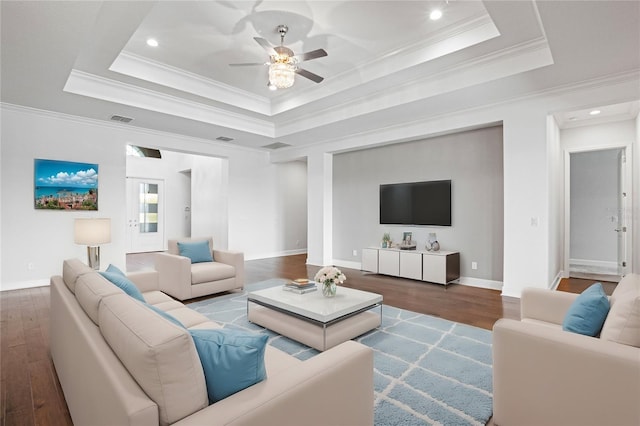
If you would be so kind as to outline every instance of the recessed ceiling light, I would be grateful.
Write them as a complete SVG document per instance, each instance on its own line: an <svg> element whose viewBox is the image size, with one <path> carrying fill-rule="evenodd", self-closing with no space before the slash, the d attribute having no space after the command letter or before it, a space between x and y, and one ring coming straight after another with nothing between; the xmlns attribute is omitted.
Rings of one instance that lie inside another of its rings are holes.
<svg viewBox="0 0 640 426"><path fill-rule="evenodd" d="M158 47L159 44L157 40L152 38L148 38L146 42L148 46L154 47Z"/></svg>
<svg viewBox="0 0 640 426"><path fill-rule="evenodd" d="M430 14L429 16L431 20L439 20L442 16L443 14L441 10L439 9L434 9Z"/></svg>
<svg viewBox="0 0 640 426"><path fill-rule="evenodd" d="M572 116L568 118L568 120L573 121L577 120L577 117L576 116Z"/></svg>
<svg viewBox="0 0 640 426"><path fill-rule="evenodd" d="M593 115L597 115L601 113L601 111L599 110L593 110L588 114Z"/></svg>

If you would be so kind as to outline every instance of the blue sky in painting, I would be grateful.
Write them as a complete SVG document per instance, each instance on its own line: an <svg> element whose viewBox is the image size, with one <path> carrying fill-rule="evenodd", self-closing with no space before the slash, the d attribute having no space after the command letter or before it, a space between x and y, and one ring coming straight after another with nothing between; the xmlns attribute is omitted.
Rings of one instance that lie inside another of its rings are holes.
<svg viewBox="0 0 640 426"><path fill-rule="evenodd" d="M35 159L35 185L39 187L55 187L78 188L97 188L98 182L98 164L70 162L51 160Z"/></svg>

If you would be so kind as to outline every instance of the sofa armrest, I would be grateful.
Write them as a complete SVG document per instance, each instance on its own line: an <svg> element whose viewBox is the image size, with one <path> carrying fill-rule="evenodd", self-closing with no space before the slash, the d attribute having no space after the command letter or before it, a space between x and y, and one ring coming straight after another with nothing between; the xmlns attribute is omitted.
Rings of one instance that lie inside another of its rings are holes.
<svg viewBox="0 0 640 426"><path fill-rule="evenodd" d="M152 271L141 271L131 272L127 273L127 278L132 281L141 292L147 292L151 291L160 290L159 283L159 276L158 271L154 270Z"/></svg>
<svg viewBox="0 0 640 426"><path fill-rule="evenodd" d="M522 293L521 298L521 319L531 319L561 325L570 306L578 296L577 294L560 291L554 291L546 289L534 288L525 288Z"/></svg>
<svg viewBox="0 0 640 426"><path fill-rule="evenodd" d="M191 298L192 293L191 288L191 262L189 258L177 255L166 253L157 253L155 256L155 268L158 273L159 290L180 300L185 300Z"/></svg>
<svg viewBox="0 0 640 426"><path fill-rule="evenodd" d="M240 288L243 288L245 283L244 276L244 253L239 251L219 250L214 249L213 252L214 261L227 264L232 266L236 269L236 274L235 279Z"/></svg>
<svg viewBox="0 0 640 426"><path fill-rule="evenodd" d="M541 325L505 319L501 319L493 326L493 362L494 422L497 426L556 425L623 425L640 424L640 406L637 399L640 394L640 349L552 328Z"/></svg>
<svg viewBox="0 0 640 426"><path fill-rule="evenodd" d="M187 417L176 424L182 426L199 426L204 424L227 425L292 425L319 426L356 425L361 426L373 424L373 350L359 343L348 341L299 364L293 366L289 369L231 396Z"/></svg>

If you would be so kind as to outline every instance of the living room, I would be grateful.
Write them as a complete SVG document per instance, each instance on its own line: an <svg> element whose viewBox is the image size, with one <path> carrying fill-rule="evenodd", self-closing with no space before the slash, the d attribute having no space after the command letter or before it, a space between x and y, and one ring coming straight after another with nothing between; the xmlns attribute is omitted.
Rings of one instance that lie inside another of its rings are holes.
<svg viewBox="0 0 640 426"><path fill-rule="evenodd" d="M482 36L468 28L476 43L437 55L426 47L431 58L417 59L406 52L392 76L376 74L381 68L358 67L359 78L330 69L341 42L356 44L356 30L382 33L392 41L392 31L345 25L337 16L358 16L342 8L314 30L322 36L287 34L296 51L326 48L329 56L309 61L308 69L327 77L319 84L299 78L293 88L266 93L266 69L233 69L249 85L259 74L261 90L250 104L199 89L164 85L154 67L148 78L108 69L147 17L162 12L155 2L2 2L1 190L0 195L0 290L5 291L49 286L49 277L60 274L63 259L86 259L86 247L72 241L75 218L109 217L112 222L110 243L101 245L101 263L125 268L128 249L127 177L146 177L130 170L132 159L127 157L127 146L131 145L221 160L222 205L210 204L190 213L207 217L208 209L217 212L214 225L209 219L194 223L189 232L195 235L212 235L218 248L242 251L248 261L305 253L308 266L334 265L359 270L363 247L379 246L383 234L389 231L396 242L409 230L422 248L429 232L436 232L443 249L461 251L460 284L499 290L502 296L519 298L525 288L554 289L569 272L566 162L570 153L625 148L631 175L629 183L627 272L638 273L640 178L640 85L639 6L637 2L479 2ZM387 226L378 223L378 189L380 184L447 179L453 180L453 227ZM59 212L34 209L34 159L46 159L99 164L99 212ZM235 23L252 21L240 30L219 23L227 2L213 2L216 37L234 39L234 48L215 47L228 55L223 64L264 59L264 50L251 38L278 13L278 5L257 2L230 9ZM303 18L313 2L298 2L289 10L280 10L291 28L314 20ZM187 236L176 222L166 226L166 238ZM109 120L113 114L135 118L129 125ZM398 35L397 44L418 43L407 35ZM382 2L375 19L383 17L391 2ZM278 141L290 145L277 149L263 148ZM279 43L278 34L270 34L270 44ZM462 22L450 22L446 35ZM232 136L232 142L216 140L218 136ZM351 2L340 2L343 8L355 7ZM167 207L174 195L167 191Z"/></svg>

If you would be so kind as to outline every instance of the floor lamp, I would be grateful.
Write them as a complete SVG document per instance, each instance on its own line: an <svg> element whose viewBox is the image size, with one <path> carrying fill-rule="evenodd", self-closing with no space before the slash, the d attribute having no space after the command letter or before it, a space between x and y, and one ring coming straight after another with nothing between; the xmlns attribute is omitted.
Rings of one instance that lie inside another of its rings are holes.
<svg viewBox="0 0 640 426"><path fill-rule="evenodd" d="M75 219L74 230L74 243L87 245L88 265L94 269L100 270L100 244L110 243L111 231L111 222L110 218L89 218L87 219Z"/></svg>

